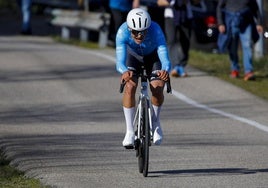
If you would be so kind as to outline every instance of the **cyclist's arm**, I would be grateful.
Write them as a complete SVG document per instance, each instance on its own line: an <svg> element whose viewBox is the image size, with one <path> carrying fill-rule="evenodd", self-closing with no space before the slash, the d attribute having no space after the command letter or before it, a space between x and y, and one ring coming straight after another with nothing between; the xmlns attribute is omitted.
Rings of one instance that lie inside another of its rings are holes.
<svg viewBox="0 0 268 188"><path fill-rule="evenodd" d="M116 36L116 69L119 73L123 74L124 72L128 71L126 64L127 52L127 47L125 38L125 29L128 29L123 26L125 25L122 25L119 29Z"/></svg>
<svg viewBox="0 0 268 188"><path fill-rule="evenodd" d="M128 71L126 64L126 47L121 46L117 46L116 49L116 69L119 73L123 74L124 72Z"/></svg>
<svg viewBox="0 0 268 188"><path fill-rule="evenodd" d="M159 46L157 51L158 53L158 55L162 65L162 70L164 70L168 72L172 71L171 70L171 63L169 59L168 52L166 45L162 45L160 46Z"/></svg>

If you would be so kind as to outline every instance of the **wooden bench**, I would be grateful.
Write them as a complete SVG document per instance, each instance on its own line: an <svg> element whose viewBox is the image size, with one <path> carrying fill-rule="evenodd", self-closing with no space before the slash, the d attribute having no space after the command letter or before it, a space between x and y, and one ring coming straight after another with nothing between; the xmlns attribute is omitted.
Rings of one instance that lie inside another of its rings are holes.
<svg viewBox="0 0 268 188"><path fill-rule="evenodd" d="M88 41L90 31L94 31L99 33L98 44L100 48L102 48L106 46L108 41L108 37L110 20L110 14L106 13L94 12L90 12L74 10L68 10L56 9L51 12L51 13L54 18L52 19L51 23L52 25L61 27L61 37L66 40L70 39L70 28L79 28L80 30L80 40L83 41Z"/></svg>

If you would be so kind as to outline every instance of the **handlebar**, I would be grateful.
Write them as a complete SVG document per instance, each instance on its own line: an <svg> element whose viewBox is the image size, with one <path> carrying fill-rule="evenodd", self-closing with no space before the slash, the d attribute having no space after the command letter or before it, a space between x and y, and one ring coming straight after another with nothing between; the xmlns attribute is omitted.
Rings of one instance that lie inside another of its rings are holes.
<svg viewBox="0 0 268 188"><path fill-rule="evenodd" d="M165 82L167 86L166 90L168 94L169 92L171 94L172 93L171 82L170 84L170 79L169 77L168 81ZM120 85L119 92L122 93L124 89L126 83L124 80Z"/></svg>
<svg viewBox="0 0 268 188"><path fill-rule="evenodd" d="M166 83L167 85L166 91L168 91L166 92L172 94L172 90L170 81L170 77Z"/></svg>
<svg viewBox="0 0 268 188"><path fill-rule="evenodd" d="M120 85L120 87L119 92L122 93L124 89L124 87L126 83L124 80L123 81Z"/></svg>

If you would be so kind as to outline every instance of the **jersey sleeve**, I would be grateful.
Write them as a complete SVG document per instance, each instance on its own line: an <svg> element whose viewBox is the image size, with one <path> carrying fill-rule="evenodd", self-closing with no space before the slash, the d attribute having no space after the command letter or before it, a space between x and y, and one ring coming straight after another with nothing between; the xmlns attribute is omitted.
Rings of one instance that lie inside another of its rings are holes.
<svg viewBox="0 0 268 188"><path fill-rule="evenodd" d="M126 67L127 50L127 46L126 41L127 37L126 30L127 32L127 28L124 23L118 30L116 37L116 70L121 74L128 70L127 65Z"/></svg>
<svg viewBox="0 0 268 188"><path fill-rule="evenodd" d="M168 51L166 45L160 45L158 48L157 52L162 65L162 70L166 70L168 72L172 71L171 70L171 63L169 59Z"/></svg>

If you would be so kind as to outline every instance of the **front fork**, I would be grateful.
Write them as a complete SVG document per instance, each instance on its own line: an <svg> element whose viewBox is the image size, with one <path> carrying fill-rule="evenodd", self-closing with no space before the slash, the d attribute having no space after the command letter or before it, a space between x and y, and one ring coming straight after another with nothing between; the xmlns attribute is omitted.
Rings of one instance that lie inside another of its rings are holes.
<svg viewBox="0 0 268 188"><path fill-rule="evenodd" d="M133 124L134 126L137 125L137 127L135 135L134 147L137 151L137 148L140 146L138 145L143 143L142 142L140 131L137 130L141 130L141 121L142 105L142 100L139 100L139 102L135 115ZM150 135L150 145L153 138L153 124L152 120L153 118L152 107L149 101L148 108L148 113L149 119Z"/></svg>

